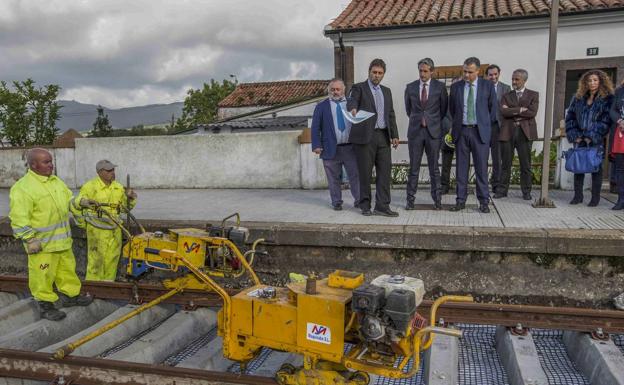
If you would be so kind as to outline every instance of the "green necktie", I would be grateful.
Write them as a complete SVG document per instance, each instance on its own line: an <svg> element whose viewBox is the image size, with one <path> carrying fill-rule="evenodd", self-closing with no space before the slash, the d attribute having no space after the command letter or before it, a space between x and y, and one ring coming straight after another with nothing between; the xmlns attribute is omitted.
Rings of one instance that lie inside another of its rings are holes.
<svg viewBox="0 0 624 385"><path fill-rule="evenodd" d="M467 107L467 122L470 124L475 124L476 122L475 102L474 93L474 88L472 83L469 83L469 91L467 101L468 106Z"/></svg>

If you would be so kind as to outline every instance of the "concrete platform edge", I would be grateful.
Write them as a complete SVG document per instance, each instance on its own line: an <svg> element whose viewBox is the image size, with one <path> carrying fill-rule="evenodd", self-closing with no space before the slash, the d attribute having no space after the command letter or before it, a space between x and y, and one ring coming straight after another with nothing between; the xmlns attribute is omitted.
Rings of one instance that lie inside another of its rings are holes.
<svg viewBox="0 0 624 385"><path fill-rule="evenodd" d="M242 226L248 227L253 238L264 238L282 246L340 247L395 249L501 252L562 255L621 256L624 243L624 230L549 229L431 226L354 224L327 224L284 222L279 223L261 222L242 222ZM207 221L158 220L142 220L141 222L148 231L187 227L205 228L207 223L218 224L221 220ZM0 220L0 236L12 237L11 225L5 220ZM72 231L74 238L85 238L84 230L73 226Z"/></svg>

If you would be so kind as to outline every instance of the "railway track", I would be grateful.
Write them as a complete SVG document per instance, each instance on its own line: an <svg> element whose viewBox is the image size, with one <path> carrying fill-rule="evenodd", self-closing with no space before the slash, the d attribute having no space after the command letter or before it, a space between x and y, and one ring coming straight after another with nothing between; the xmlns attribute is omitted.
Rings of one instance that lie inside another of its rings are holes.
<svg viewBox="0 0 624 385"><path fill-rule="evenodd" d="M236 363L223 359L220 348L221 340L216 334L216 312L221 300L211 293L189 290L177 295L77 349L72 356L59 361L52 359L51 353L64 344L136 308L137 304L148 301L166 293L160 286L145 284L85 282L82 289L98 298L88 308L67 308L67 318L59 322L40 320L35 302L27 296L27 282L24 277L2 276L0 280L0 378L0 385L67 384L261 384L276 384L273 376L283 363L300 364L300 357L291 354L264 349L244 370ZM464 331L464 337L460 340L438 335L431 350L426 353L421 371L413 378L401 381L372 376L371 385L415 384L508 385L523 384L624 384L624 312L617 311L512 305L456 303L444 305L438 312L440 317ZM431 303L426 301L419 308L420 314L427 314Z"/></svg>

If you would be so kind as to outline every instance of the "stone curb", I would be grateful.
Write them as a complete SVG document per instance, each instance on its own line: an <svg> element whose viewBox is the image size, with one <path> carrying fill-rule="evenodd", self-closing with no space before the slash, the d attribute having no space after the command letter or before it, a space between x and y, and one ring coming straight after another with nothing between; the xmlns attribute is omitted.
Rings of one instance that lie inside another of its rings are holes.
<svg viewBox="0 0 624 385"><path fill-rule="evenodd" d="M425 226L395 225L333 224L248 222L241 223L250 230L252 238L264 238L281 246L303 246L427 250L501 252L565 255L610 256L624 257L624 230L558 229L551 229ZM140 220L145 228L150 231L189 227L205 228L206 223L219 224L221 220L211 221L150 220ZM12 236L12 231L6 218L0 218L0 236ZM84 230L73 228L74 238L85 238Z"/></svg>

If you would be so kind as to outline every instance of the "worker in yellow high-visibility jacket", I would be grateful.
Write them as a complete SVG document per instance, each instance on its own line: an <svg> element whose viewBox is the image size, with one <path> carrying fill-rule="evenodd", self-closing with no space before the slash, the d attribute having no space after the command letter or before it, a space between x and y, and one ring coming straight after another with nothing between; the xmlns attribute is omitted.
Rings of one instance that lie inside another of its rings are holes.
<svg viewBox="0 0 624 385"><path fill-rule="evenodd" d="M117 273L122 243L122 237L121 230L115 222L123 223L119 216L123 208L132 209L136 204L137 194L131 189L126 190L120 183L115 180L115 165L107 160L97 161L96 168L97 176L83 185L76 201L81 202L85 205L90 205L91 208L82 210L82 219L86 228L88 248L86 280L99 281L114 281ZM113 217L114 221L106 215L95 210L96 205L99 210L103 210Z"/></svg>
<svg viewBox="0 0 624 385"><path fill-rule="evenodd" d="M51 155L46 149L34 148L27 153L28 172L13 185L10 191L10 211L9 215L14 236L23 241L28 257L28 278L30 291L38 302L42 318L56 321L64 318L66 314L55 308L55 302L60 299L61 307L78 306L85 306L92 302L92 297L80 295L81 283L75 271L76 262L72 249L72 241L69 216L72 193L62 180L52 174L54 168ZM52 285L56 285L59 295L55 293Z"/></svg>

